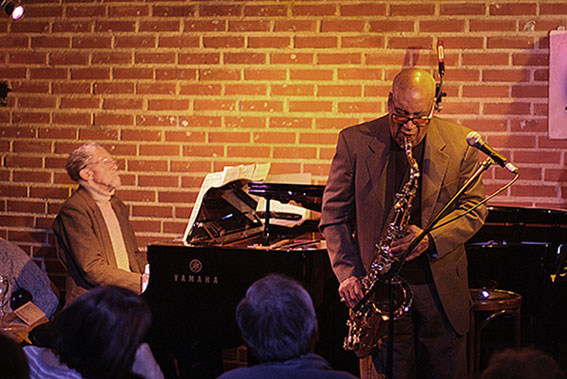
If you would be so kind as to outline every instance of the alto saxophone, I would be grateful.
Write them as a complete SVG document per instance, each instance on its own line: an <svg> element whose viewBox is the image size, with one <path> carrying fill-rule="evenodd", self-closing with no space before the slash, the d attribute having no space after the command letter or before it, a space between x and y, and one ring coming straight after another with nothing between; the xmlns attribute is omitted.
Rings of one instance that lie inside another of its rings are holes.
<svg viewBox="0 0 567 379"><path fill-rule="evenodd" d="M404 136L404 148L410 171L408 180L396 195L394 205L388 222L380 240L375 246L375 253L374 258L366 275L360 279L364 295L362 300L351 310L347 321L348 333L344 341L343 348L347 350L352 350L360 359L368 356L384 335L386 330L385 326L390 317L389 285L393 285L394 295L394 302L393 315L395 321L407 312L411 306L413 299L410 289L406 281L397 275L403 263L390 253L392 243L405 235L405 230L409 222L412 205L418 189L420 172L419 167L412 154L412 146L408 139Z"/></svg>

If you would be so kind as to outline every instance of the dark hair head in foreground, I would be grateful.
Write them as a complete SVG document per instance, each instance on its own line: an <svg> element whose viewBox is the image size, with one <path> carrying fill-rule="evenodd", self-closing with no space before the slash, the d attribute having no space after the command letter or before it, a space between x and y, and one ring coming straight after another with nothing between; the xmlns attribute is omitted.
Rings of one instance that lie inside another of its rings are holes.
<svg viewBox="0 0 567 379"><path fill-rule="evenodd" d="M55 317L55 350L61 362L74 369L86 378L122 378L128 376L132 365L138 345L151 324L151 312L140 296L127 289L114 286L104 286L93 289L79 297Z"/></svg>
<svg viewBox="0 0 567 379"><path fill-rule="evenodd" d="M494 354L490 359L488 366L481 376L481 379L538 379L542 378L551 379L565 379L566 375L561 369L555 360L541 351L530 347L521 348L507 349L501 352Z"/></svg>
<svg viewBox="0 0 567 379"><path fill-rule="evenodd" d="M317 336L317 323L313 303L309 294L298 282L282 275L271 274L252 284L239 304L236 311L236 319L244 339L247 345L260 362L283 361L297 357L310 352L312 345Z"/></svg>

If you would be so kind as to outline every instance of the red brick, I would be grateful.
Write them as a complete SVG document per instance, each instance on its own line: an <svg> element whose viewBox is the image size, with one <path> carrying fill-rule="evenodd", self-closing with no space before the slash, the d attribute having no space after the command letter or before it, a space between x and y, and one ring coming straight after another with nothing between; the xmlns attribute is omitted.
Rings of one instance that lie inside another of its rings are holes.
<svg viewBox="0 0 567 379"><path fill-rule="evenodd" d="M31 79L67 79L68 73L68 69L58 68L30 68L29 70ZM12 74L11 77L15 77Z"/></svg>
<svg viewBox="0 0 567 379"><path fill-rule="evenodd" d="M236 102L235 100L225 99L216 100L196 99L194 102L194 109L198 111L201 110L227 110L232 111L237 109Z"/></svg>
<svg viewBox="0 0 567 379"><path fill-rule="evenodd" d="M23 198L27 197L27 188L26 186L14 185L13 184L7 185L0 184L0 196L5 197L12 197Z"/></svg>
<svg viewBox="0 0 567 379"><path fill-rule="evenodd" d="M309 32L307 31L315 32L317 29L317 22L313 20L275 20L274 31L277 32Z"/></svg>
<svg viewBox="0 0 567 379"><path fill-rule="evenodd" d="M112 75L115 80L128 79L153 79L154 75L152 68L112 68Z"/></svg>
<svg viewBox="0 0 567 379"><path fill-rule="evenodd" d="M149 99L148 102L148 110L155 110L159 111L166 110L176 110L183 111L189 109L189 100L179 99Z"/></svg>
<svg viewBox="0 0 567 379"><path fill-rule="evenodd" d="M380 109L380 103L374 102L340 102L338 106L339 113L372 113L377 114Z"/></svg>
<svg viewBox="0 0 567 379"><path fill-rule="evenodd" d="M157 83L140 83L137 85L136 94L155 94L172 95L176 95L176 88L175 84L163 83L155 84Z"/></svg>
<svg viewBox="0 0 567 379"><path fill-rule="evenodd" d="M171 161L171 172L180 172L184 173L191 172L196 172L207 173L211 172L211 165L210 160L203 161L191 160L189 161L185 159L181 161Z"/></svg>
<svg viewBox="0 0 567 379"><path fill-rule="evenodd" d="M390 4L390 16L409 16L413 17L418 16L433 16L435 13L435 4L419 3L413 3L408 5L404 4ZM361 15L368 15L365 11L365 7L361 5L360 9Z"/></svg>
<svg viewBox="0 0 567 379"><path fill-rule="evenodd" d="M267 94L267 88L265 84L225 84L225 95L265 95Z"/></svg>
<svg viewBox="0 0 567 379"><path fill-rule="evenodd" d="M136 125L141 126L178 126L178 118L175 116L166 116L144 115L136 115Z"/></svg>
<svg viewBox="0 0 567 379"><path fill-rule="evenodd" d="M283 112L283 102L279 101L273 101L265 100L267 101L257 100L253 101L241 101L241 107L243 111L254 112Z"/></svg>
<svg viewBox="0 0 567 379"><path fill-rule="evenodd" d="M330 164L304 164L304 171L310 173L314 175L325 175L329 174Z"/></svg>
<svg viewBox="0 0 567 379"><path fill-rule="evenodd" d="M171 218L173 215L173 207L169 206L162 206L140 205L132 205L132 216L137 217L160 217Z"/></svg>
<svg viewBox="0 0 567 379"><path fill-rule="evenodd" d="M72 40L72 48L83 49L108 49L112 47L112 37L74 37Z"/></svg>
<svg viewBox="0 0 567 379"><path fill-rule="evenodd" d="M282 144L292 144L296 142L296 133L280 132L254 132L252 138L255 143Z"/></svg>
<svg viewBox="0 0 567 379"><path fill-rule="evenodd" d="M30 216L22 216L10 215L8 216L0 215L0 222L3 226L22 227L30 227L34 226L34 218Z"/></svg>
<svg viewBox="0 0 567 379"><path fill-rule="evenodd" d="M292 41L290 37L248 37L248 48L278 48L283 49L288 48L292 46Z"/></svg>
<svg viewBox="0 0 567 379"><path fill-rule="evenodd" d="M442 32L450 32L457 33L465 31L465 20L443 20L443 22L439 22L439 20L425 20L419 22L419 28L420 32L435 32L433 33Z"/></svg>
<svg viewBox="0 0 567 379"><path fill-rule="evenodd" d="M157 155L158 156L180 156L180 147L175 145L155 144L144 144L140 146L140 155L145 156Z"/></svg>
<svg viewBox="0 0 567 379"><path fill-rule="evenodd" d="M469 28L471 32L484 32L488 31L501 32L512 32L516 30L516 20L507 20L499 19L495 20L485 19L470 19L469 22Z"/></svg>
<svg viewBox="0 0 567 379"><path fill-rule="evenodd" d="M559 182L567 182L567 174L564 169L545 169L544 178L542 178L546 181ZM524 173L526 168L522 168L522 179L526 178L525 177ZM554 163L558 163L560 162L556 162Z"/></svg>
<svg viewBox="0 0 567 379"><path fill-rule="evenodd" d="M161 203L181 203L183 204L194 203L198 193L193 191L192 192L176 191L171 192L167 191L160 191L158 194L158 201Z"/></svg>
<svg viewBox="0 0 567 379"><path fill-rule="evenodd" d="M56 125L62 124L63 125L78 125L91 124L91 113L80 113L76 112L70 113L54 113L52 116L52 123Z"/></svg>
<svg viewBox="0 0 567 379"><path fill-rule="evenodd" d="M509 96L509 86L498 86L484 85L481 84L477 85L463 86L463 97L470 97L491 98L495 97L500 98L505 98Z"/></svg>
<svg viewBox="0 0 567 379"><path fill-rule="evenodd" d="M222 88L220 84L181 84L179 95L197 95L204 96L202 95L213 96L221 96ZM149 87L155 86L152 84L148 84Z"/></svg>
<svg viewBox="0 0 567 379"><path fill-rule="evenodd" d="M354 4L340 4L340 14L343 16L362 16L366 17L371 16L385 16L387 8L386 3L378 3L366 2L368 3Z"/></svg>
<svg viewBox="0 0 567 379"><path fill-rule="evenodd" d="M128 170L131 172L164 172L168 171L168 162L163 160L136 159L137 160L128 160Z"/></svg>
<svg viewBox="0 0 567 379"><path fill-rule="evenodd" d="M294 46L297 48L336 48L338 45L338 41L337 37L332 36L316 37L313 36L307 37L296 36L294 39Z"/></svg>
<svg viewBox="0 0 567 379"><path fill-rule="evenodd" d="M47 61L47 53L29 53L8 53L8 62L16 64L41 64L45 65Z"/></svg>
<svg viewBox="0 0 567 379"><path fill-rule="evenodd" d="M440 9L439 11L441 16L448 15L486 15L486 8L485 4L472 4L456 3L451 4L440 4Z"/></svg>
<svg viewBox="0 0 567 379"><path fill-rule="evenodd" d="M465 102L461 101L459 102L443 102L443 114L453 114L455 115L468 114L478 115L480 107L478 102Z"/></svg>
<svg viewBox="0 0 567 379"><path fill-rule="evenodd" d="M245 80L275 81L284 80L286 79L286 70L264 69L244 69L244 76Z"/></svg>
<svg viewBox="0 0 567 379"><path fill-rule="evenodd" d="M16 182L41 183L49 183L51 179L51 172L26 171L15 171L14 174L13 181ZM48 152L47 150L43 152Z"/></svg>
<svg viewBox="0 0 567 379"><path fill-rule="evenodd" d="M270 158L270 147L253 145L251 146L240 146L228 145L227 148L227 157L232 158L232 157L255 158Z"/></svg>
<svg viewBox="0 0 567 379"><path fill-rule="evenodd" d="M107 32L111 33L122 32L135 32L136 25L135 21L97 21L95 24L95 32Z"/></svg>
<svg viewBox="0 0 567 379"><path fill-rule="evenodd" d="M333 70L308 69L290 69L290 76L292 80L300 80L321 81L329 81L333 79Z"/></svg>
<svg viewBox="0 0 567 379"><path fill-rule="evenodd" d="M202 17L208 17L229 16L243 16L243 5L199 5L199 15Z"/></svg>
<svg viewBox="0 0 567 379"><path fill-rule="evenodd" d="M94 114L94 125L104 126L107 125L133 125L133 115L129 115L115 114L107 113Z"/></svg>
<svg viewBox="0 0 567 379"><path fill-rule="evenodd" d="M510 69L505 70L484 70L482 74L482 81L487 82L525 82L529 81L530 77L530 73L528 70Z"/></svg>
<svg viewBox="0 0 567 379"><path fill-rule="evenodd" d="M92 18L97 17L101 17L105 16L106 10L104 6L102 5L88 6L83 5L79 6L68 6L66 9L66 17L87 17Z"/></svg>
<svg viewBox="0 0 567 379"><path fill-rule="evenodd" d="M535 41L533 37L487 37L487 47L490 48L501 49L505 48L512 49L533 49L535 46Z"/></svg>
<svg viewBox="0 0 567 379"><path fill-rule="evenodd" d="M329 16L338 15L337 9L336 5L332 4L316 4L312 5L293 5L292 12L294 16Z"/></svg>
<svg viewBox="0 0 567 379"><path fill-rule="evenodd" d="M404 54L398 54L391 52L385 53L367 53L365 61L367 65L376 65L380 66L385 65L408 66L410 63L411 56Z"/></svg>
<svg viewBox="0 0 567 379"><path fill-rule="evenodd" d="M133 227L138 233L143 232L148 232L157 233L161 232L161 222L159 221L155 221L141 220L131 219L131 222Z"/></svg>
<svg viewBox="0 0 567 379"><path fill-rule="evenodd" d="M16 124L45 124L49 123L50 117L49 113L41 113L37 112L33 113L25 112L18 112L13 115L13 123Z"/></svg>
<svg viewBox="0 0 567 379"><path fill-rule="evenodd" d="M110 74L110 68L72 68L70 71L72 80L107 80L111 79Z"/></svg>
<svg viewBox="0 0 567 379"><path fill-rule="evenodd" d="M370 27L369 31L374 33L397 32L412 32L415 30L414 21L406 20L379 20L381 21L370 22Z"/></svg>
<svg viewBox="0 0 567 379"><path fill-rule="evenodd" d="M199 142L203 143L206 142L206 132L199 132L188 130L183 130L179 131L165 131L165 142L173 142L188 143Z"/></svg>
<svg viewBox="0 0 567 379"><path fill-rule="evenodd" d="M224 147L216 145L209 145L211 144L203 146L199 145L183 146L182 156L193 157L197 156L202 157L220 157L224 156ZM202 181L202 178L198 179Z"/></svg>
<svg viewBox="0 0 567 379"><path fill-rule="evenodd" d="M62 22L56 22L58 21L53 22L52 26L52 30L56 33L84 33L91 32L93 26L93 21L87 20L66 20ZM29 15L26 9L26 17ZM44 15L43 17L48 17Z"/></svg>
<svg viewBox="0 0 567 379"><path fill-rule="evenodd" d="M321 25L321 31L326 33L329 32L363 32L365 28L365 23L358 20L322 20Z"/></svg>
<svg viewBox="0 0 567 379"><path fill-rule="evenodd" d="M383 36L361 35L362 36L350 37L341 37L341 44L343 48L385 48L385 39Z"/></svg>
<svg viewBox="0 0 567 379"><path fill-rule="evenodd" d="M138 185L141 187L179 187L179 180L177 176L155 175L138 175Z"/></svg>
<svg viewBox="0 0 567 379"><path fill-rule="evenodd" d="M132 130L128 129L122 129L120 139L126 141L141 141L145 142L150 141L161 141L162 131L140 130L136 129Z"/></svg>
<svg viewBox="0 0 567 379"><path fill-rule="evenodd" d="M143 99L135 98L108 98L103 100L102 109L116 110L127 109L143 109Z"/></svg>
<svg viewBox="0 0 567 379"><path fill-rule="evenodd" d="M513 65L524 66L547 66L549 63L549 54L512 54L512 59Z"/></svg>
<svg viewBox="0 0 567 379"><path fill-rule="evenodd" d="M262 129L266 127L266 119L262 117L236 117L226 116L224 119L224 126L228 128L253 128Z"/></svg>
<svg viewBox="0 0 567 379"><path fill-rule="evenodd" d="M180 116L180 125L188 127L217 127L221 126L221 117L217 116Z"/></svg>
<svg viewBox="0 0 567 379"><path fill-rule="evenodd" d="M300 84L291 84L277 85L275 84L271 86L271 95L280 96L313 96L315 92L314 85Z"/></svg>
<svg viewBox="0 0 567 379"><path fill-rule="evenodd" d="M140 21L139 26L139 32L180 32L180 21L176 20L169 20L167 21L163 20L158 21Z"/></svg>
<svg viewBox="0 0 567 379"><path fill-rule="evenodd" d="M430 37L389 37L387 44L387 47L395 49L431 49L433 45L433 39Z"/></svg>
<svg viewBox="0 0 567 379"><path fill-rule="evenodd" d="M89 65L89 58L88 54L66 53L53 53L49 55L49 61L50 65L66 65L64 66Z"/></svg>
<svg viewBox="0 0 567 379"><path fill-rule="evenodd" d="M96 109L100 108L101 100L95 97L82 97L84 98L76 97L69 98L61 98L61 106L60 104L61 109L79 108L83 109L88 108L92 108Z"/></svg>
<svg viewBox="0 0 567 379"><path fill-rule="evenodd" d="M33 213L45 213L45 203L41 201L28 201L12 200L8 200L7 205L7 210L10 212Z"/></svg>
<svg viewBox="0 0 567 379"><path fill-rule="evenodd" d="M328 101L289 101L289 111L292 112L332 112L332 102Z"/></svg>
<svg viewBox="0 0 567 379"><path fill-rule="evenodd" d="M50 24L46 22L26 22L23 18L17 22L10 23L10 28L12 33L47 33L49 30ZM2 31L5 32L5 30Z"/></svg>
<svg viewBox="0 0 567 379"><path fill-rule="evenodd" d="M197 69L176 69L170 68L172 69L156 69L156 80L192 80L196 79Z"/></svg>
<svg viewBox="0 0 567 379"><path fill-rule="evenodd" d="M134 94L134 83L130 82L97 82L93 84L93 93L98 95L107 94Z"/></svg>
<svg viewBox="0 0 567 379"><path fill-rule="evenodd" d="M39 138L50 139L77 139L77 129L73 128L46 127L44 128L39 128L38 130Z"/></svg>
<svg viewBox="0 0 567 379"><path fill-rule="evenodd" d="M563 2L555 2L557 3L553 3L545 4L547 3L542 3L539 5L540 9L540 14L543 15L550 15L567 14L567 4Z"/></svg>
<svg viewBox="0 0 567 379"><path fill-rule="evenodd" d="M549 197L553 198L557 196L558 188L554 185L551 186L547 185L536 184L532 185L525 185L515 184L510 188L510 192L511 196L518 196L534 198L538 198Z"/></svg>
<svg viewBox="0 0 567 379"><path fill-rule="evenodd" d="M320 85L318 87L317 96L343 97L360 97L362 94L362 87L359 85Z"/></svg>
<svg viewBox="0 0 567 379"><path fill-rule="evenodd" d="M462 56L463 65L467 66L476 65L488 66L501 65L509 65L509 54L501 53L463 53Z"/></svg>
<svg viewBox="0 0 567 379"><path fill-rule="evenodd" d="M518 132L547 132L548 126L547 119L543 119L537 120L510 120L510 130L513 132L517 131Z"/></svg>
<svg viewBox="0 0 567 379"><path fill-rule="evenodd" d="M220 64L220 53L189 53L185 54L178 54L179 64L204 64L208 65L213 64Z"/></svg>
<svg viewBox="0 0 567 379"><path fill-rule="evenodd" d="M175 63L176 59L176 53L136 53L135 56L135 63L142 64L171 64Z"/></svg>
<svg viewBox="0 0 567 379"><path fill-rule="evenodd" d="M203 46L206 48L243 48L245 40L244 37L240 37L236 36L233 37L229 36L228 37L204 36L203 39Z"/></svg>
<svg viewBox="0 0 567 379"><path fill-rule="evenodd" d="M90 84L86 83L78 83L64 82L62 83L52 83L52 88L53 94L90 94Z"/></svg>
<svg viewBox="0 0 567 379"><path fill-rule="evenodd" d="M515 3L513 4L499 3L497 4L491 4L489 7L489 14L492 16L509 16L514 15L521 16L536 15L537 9L537 3Z"/></svg>
<svg viewBox="0 0 567 379"><path fill-rule="evenodd" d="M258 53L224 53L224 63L227 64L266 64L266 55Z"/></svg>
<svg viewBox="0 0 567 379"><path fill-rule="evenodd" d="M251 142L251 137L250 133L246 132L238 132L234 131L230 132L221 132L213 131L215 132L210 132L209 137L209 142L216 143L247 143Z"/></svg>
<svg viewBox="0 0 567 379"><path fill-rule="evenodd" d="M156 5L152 7L152 13L154 17L174 17L178 18L190 17L195 16L195 6L189 5L176 6L168 5L164 6L160 5Z"/></svg>
<svg viewBox="0 0 567 379"><path fill-rule="evenodd" d="M0 127L0 137L5 138L36 138L36 128L16 127L11 126L9 127Z"/></svg>
<svg viewBox="0 0 567 379"><path fill-rule="evenodd" d="M152 48L156 47L156 42L157 40L155 36L145 36L127 37L117 36L115 39L115 48Z"/></svg>
<svg viewBox="0 0 567 379"><path fill-rule="evenodd" d="M337 119L333 118L318 118L316 121L316 129L325 130L331 129L339 131L340 130L351 125L355 125L359 123L358 119L340 118ZM333 146L332 150L333 154L335 150ZM332 154L330 157L332 158Z"/></svg>
<svg viewBox="0 0 567 379"><path fill-rule="evenodd" d="M245 5L244 12L244 16L268 17L279 17L287 15L287 5L271 5L267 4L265 5Z"/></svg>
<svg viewBox="0 0 567 379"><path fill-rule="evenodd" d="M275 146L273 156L276 159L287 159L291 158L296 159L317 159L317 148L301 147L281 147Z"/></svg>
<svg viewBox="0 0 567 379"><path fill-rule="evenodd" d="M341 80L373 80L381 80L383 71L379 69L350 68L338 69L338 78Z"/></svg>
<svg viewBox="0 0 567 379"><path fill-rule="evenodd" d="M88 128L79 129L79 136L81 140L105 140L109 141L118 140L119 136L118 130L104 129L97 128L97 129L92 128L86 129Z"/></svg>
<svg viewBox="0 0 567 379"><path fill-rule="evenodd" d="M195 48L199 47L199 38L191 36L171 36L173 37L165 36L160 36L158 43L158 47L171 48Z"/></svg>
<svg viewBox="0 0 567 379"><path fill-rule="evenodd" d="M244 20L240 20L236 21L228 21L228 32L269 32L271 27L270 21L256 20L252 21Z"/></svg>
<svg viewBox="0 0 567 379"><path fill-rule="evenodd" d="M319 53L318 56L318 64L323 65L328 64L332 65L347 64L360 64L362 61L361 55L358 53L349 53L345 54L329 53L330 54L324 53Z"/></svg>
<svg viewBox="0 0 567 379"><path fill-rule="evenodd" d="M302 170L301 164L297 163L285 162L272 162L270 168L270 173L275 174L287 174L297 172L301 172Z"/></svg>
<svg viewBox="0 0 567 379"><path fill-rule="evenodd" d="M132 4L132 5L128 4L123 6L109 6L109 16L114 18L123 17L143 17L149 15L149 7L145 5Z"/></svg>
<svg viewBox="0 0 567 379"><path fill-rule="evenodd" d="M56 103L56 99L51 97L33 97L20 97L18 100L18 106L21 108L55 108Z"/></svg>
<svg viewBox="0 0 567 379"><path fill-rule="evenodd" d="M544 85L514 85L511 89L512 98L548 98L548 86Z"/></svg>
<svg viewBox="0 0 567 379"><path fill-rule="evenodd" d="M201 20L191 19L185 21L184 26L184 32L204 32L225 31L227 29L225 20L217 20L219 19L211 20Z"/></svg>

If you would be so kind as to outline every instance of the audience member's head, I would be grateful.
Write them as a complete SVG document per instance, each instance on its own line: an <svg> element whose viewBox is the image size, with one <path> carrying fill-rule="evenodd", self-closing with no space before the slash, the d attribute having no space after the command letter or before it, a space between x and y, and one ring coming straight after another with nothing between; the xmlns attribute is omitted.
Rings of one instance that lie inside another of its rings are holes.
<svg viewBox="0 0 567 379"><path fill-rule="evenodd" d="M561 369L556 361L541 351L530 347L522 348L508 349L493 355L490 360L488 366L481 376L481 379L538 379L542 378L551 379L566 379L565 373Z"/></svg>
<svg viewBox="0 0 567 379"><path fill-rule="evenodd" d="M94 148L102 148L101 144L94 142L89 142L80 146L70 153L68 158L66 162L66 169L69 175L72 180L77 181L80 179L79 172L84 168L93 160L92 156Z"/></svg>
<svg viewBox="0 0 567 379"><path fill-rule="evenodd" d="M102 286L91 290L78 298L56 316L54 323L55 331L55 351L61 362L74 369L86 378L122 378L127 375L132 365L138 345L151 324L151 312L140 296L127 289L114 286Z"/></svg>
<svg viewBox="0 0 567 379"><path fill-rule="evenodd" d="M21 347L17 342L6 335L0 332L0 375L2 378L17 379L25 379L29 378L29 369L26 357Z"/></svg>
<svg viewBox="0 0 567 379"><path fill-rule="evenodd" d="M244 339L247 345L260 362L283 361L297 357L310 352L312 345L317 336L317 323L313 303L307 291L298 282L281 275L271 274L252 284L239 304L236 311L236 319Z"/></svg>

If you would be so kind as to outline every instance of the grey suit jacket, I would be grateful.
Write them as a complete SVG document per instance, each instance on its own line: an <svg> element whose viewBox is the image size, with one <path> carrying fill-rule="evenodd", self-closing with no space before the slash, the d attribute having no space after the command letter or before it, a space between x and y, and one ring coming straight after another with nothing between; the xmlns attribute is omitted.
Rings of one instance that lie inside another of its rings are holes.
<svg viewBox="0 0 567 379"><path fill-rule="evenodd" d="M351 276L364 276L374 256L374 246L382 234L384 213L391 211L385 208L385 184L384 174L391 143L387 116L372 121L347 128L341 131L325 189L320 227L325 236L332 266L339 282ZM422 178L421 213L421 224L425 228L475 170L478 164L478 153L466 143L466 135L470 130L460 125L435 117L430 124L425 141L423 162L420 168ZM468 289L467 264L464 243L477 232L482 225L486 216L486 208L482 206L458 220L430 231L437 254L428 258L432 275L444 309L454 329L460 334L468 332L470 300ZM480 181L466 192L438 224L458 216L484 198L484 189Z"/></svg>
<svg viewBox="0 0 567 379"><path fill-rule="evenodd" d="M144 254L138 250L135 234L129 220L127 207L117 197L112 196L111 203L120 224L129 260L131 272L118 269L112 244L103 216L95 202L86 189L80 186L63 205L53 224L53 230L56 237L57 255L67 270L66 299L66 305L83 293L92 288L102 285L115 285L127 288L137 293L141 291L141 277L146 261Z"/></svg>

